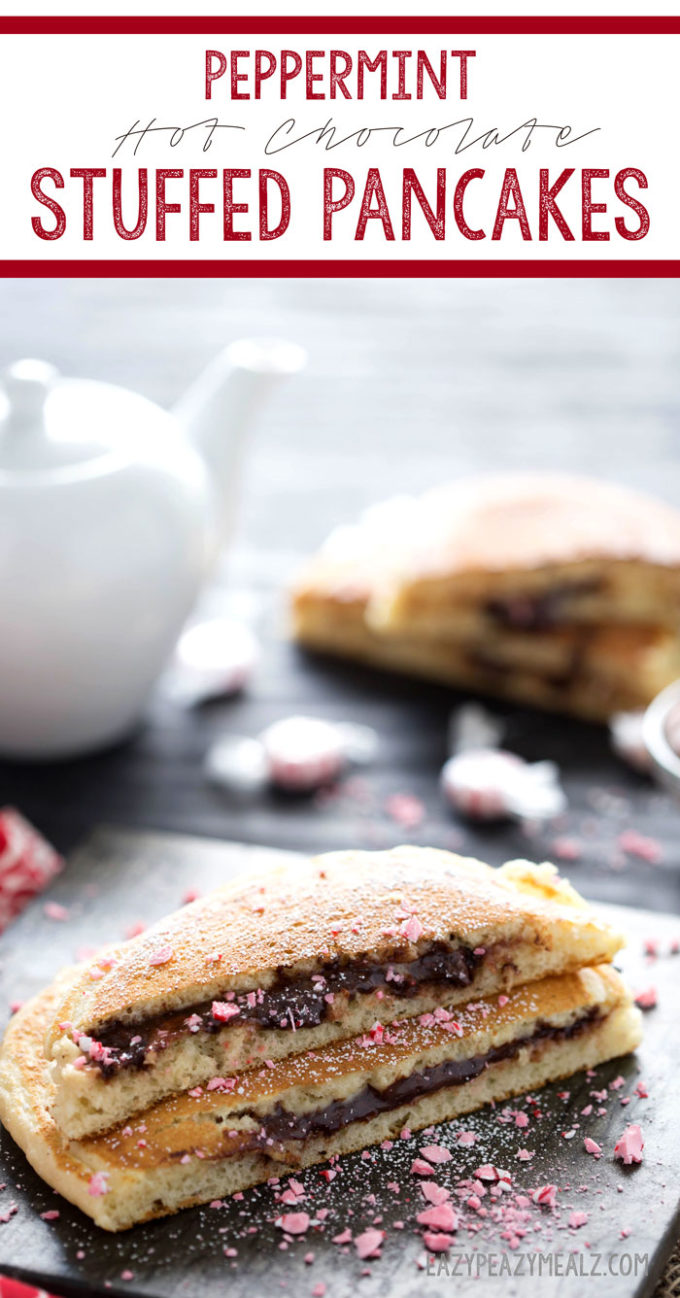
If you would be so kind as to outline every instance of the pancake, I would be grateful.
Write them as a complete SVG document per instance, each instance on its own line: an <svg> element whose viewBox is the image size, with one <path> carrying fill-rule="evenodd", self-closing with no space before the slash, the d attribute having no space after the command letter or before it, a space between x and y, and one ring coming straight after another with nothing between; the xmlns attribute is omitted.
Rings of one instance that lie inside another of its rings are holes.
<svg viewBox="0 0 680 1298"><path fill-rule="evenodd" d="M661 501L611 482L566 474L508 473L463 479L427 492L416 504L416 518L392 565L386 566L380 586L372 597L369 621L392 630L408 628L430 633L471 633L480 626L522 627L540 630L556 626L586 623L664 625L677 629L680 604L680 512Z"/></svg>
<svg viewBox="0 0 680 1298"><path fill-rule="evenodd" d="M96 1136L70 1141L60 1132L52 1116L54 1085L43 1051L45 1031L68 984L78 981L77 970L22 1008L10 1023L0 1054L0 1117L39 1175L107 1230L116 1231L187 1206L219 1198L257 1183L400 1134L404 1127L415 1130L467 1113L492 1100L501 1100L632 1050L640 1040L640 1016L619 976L609 965L555 977L453 1008L400 1021L387 1030L377 1023L368 1034L295 1055L232 1078L221 1076L210 1085L162 1100L135 1119Z"/></svg>
<svg viewBox="0 0 680 1298"><path fill-rule="evenodd" d="M337 529L301 573L292 590L293 635L305 646L532 705L604 721L616 711L643 707L680 673L680 513L661 502L610 483L564 475L508 474L462 480L413 499L401 498L368 511L356 526Z"/></svg>
<svg viewBox="0 0 680 1298"><path fill-rule="evenodd" d="M665 627L633 626L583 626L546 630L540 634L511 630L490 632L476 638L449 639L379 631L366 620L366 600L336 601L325 591L310 586L295 601L292 630L297 641L309 651L352 659L380 669L417 677L551 711L566 712L591 721L605 721L615 713L645 708L660 691L680 676L680 638Z"/></svg>
<svg viewBox="0 0 680 1298"><path fill-rule="evenodd" d="M408 846L385 852L338 852L264 873L246 875L174 914L131 941L110 949L77 971L46 1026L45 1054L52 1067L55 1121L72 1139L103 1130L167 1095L193 1087L219 1072L232 1074L366 1032L378 1018L385 1025L531 981L611 959L622 944L621 936L597 918L552 866L513 862L498 869L447 852Z"/></svg>

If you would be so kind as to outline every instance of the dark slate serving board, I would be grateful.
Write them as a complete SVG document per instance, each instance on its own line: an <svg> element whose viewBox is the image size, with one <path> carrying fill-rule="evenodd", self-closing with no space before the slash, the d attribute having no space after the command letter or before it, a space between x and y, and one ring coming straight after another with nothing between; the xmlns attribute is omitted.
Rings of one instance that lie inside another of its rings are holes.
<svg viewBox="0 0 680 1298"><path fill-rule="evenodd" d="M583 1076L561 1086L541 1091L541 1116L525 1130L498 1122L499 1113L487 1110L440 1129L455 1152L454 1161L436 1169L432 1179L444 1184L488 1161L512 1171L516 1186L529 1190L548 1181L558 1185L559 1214L532 1208L532 1229L518 1250L509 1253L496 1232L474 1236L461 1228L451 1257L462 1256L457 1275L418 1270L416 1259L424 1254L414 1215L425 1206L409 1166L424 1137L373 1152L371 1161L349 1156L329 1187L314 1168L303 1175L306 1212L328 1208L327 1219L284 1249L274 1219L280 1212L271 1187L257 1189L219 1209L201 1208L115 1236L107 1235L38 1180L8 1136L2 1136L0 1214L16 1201L19 1211L0 1227L0 1271L32 1280L61 1295L112 1294L185 1298L274 1294L309 1295L323 1281L328 1298L347 1298L358 1289L362 1295L410 1298L432 1292L487 1292L578 1296L586 1286L623 1298L650 1293L677 1235L680 1194L680 1127L676 1101L680 1046L677 1029L680 957L672 954L673 941L680 937L680 920L650 912L610 908L631 936L622 964L636 989L654 983L659 992L659 1007L647 1013L645 1042L637 1056L598 1069L596 1079ZM41 901L33 905L2 939L0 982L3 1004L28 997L81 948L119 938L136 919L150 921L178 905L188 887L205 890L272 851L194 838L101 830L78 852L49 896L70 910L66 923L46 918ZM349 1225L356 1235L379 1217L388 1234L379 1260L361 1263L353 1250L332 1244L331 1237ZM610 1156L618 1136L628 1121L640 1121L646 1141L644 1164L626 1170ZM605 1089L620 1073L625 1085L609 1091L606 1116L580 1116L594 1089ZM590 1213L587 1226L572 1232L565 1225L572 1207ZM585 1134L602 1144L604 1156L595 1162L582 1148ZM478 1138L475 1148L455 1147L455 1133L474 1129ZM542 1274L529 1275L530 1255L538 1250L554 1261L542 1261ZM517 1162L515 1154L523 1146L536 1151L532 1163ZM643 954L646 940L658 942L658 959ZM646 1082L650 1099L634 1095L640 1077ZM57 1206L60 1217L46 1223L39 1214ZM398 1197L386 1187L389 1181L403 1186ZM225 1258L224 1246L237 1248L237 1258ZM573 1140L562 1136L579 1123ZM582 1268L597 1268L587 1281ZM303 1261L313 1251L313 1265ZM648 1266L635 1261L647 1255Z"/></svg>

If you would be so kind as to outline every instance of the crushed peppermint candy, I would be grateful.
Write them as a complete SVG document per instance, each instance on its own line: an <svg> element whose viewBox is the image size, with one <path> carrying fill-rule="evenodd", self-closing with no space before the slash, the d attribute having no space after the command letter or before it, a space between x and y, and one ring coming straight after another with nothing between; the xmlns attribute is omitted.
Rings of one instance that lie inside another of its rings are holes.
<svg viewBox="0 0 680 1298"><path fill-rule="evenodd" d="M638 1164L642 1162L642 1152L644 1145L641 1129L638 1124L630 1124L626 1128L616 1144L614 1150L614 1157L620 1159L625 1165Z"/></svg>
<svg viewBox="0 0 680 1298"><path fill-rule="evenodd" d="M617 841L619 848L625 853L636 857L650 864L657 864L662 860L663 850L658 840L643 835L633 829L627 829L620 834Z"/></svg>
<svg viewBox="0 0 680 1298"><path fill-rule="evenodd" d="M412 794L404 793L398 793L390 796L386 801L385 810L389 816L405 829L414 829L425 819L426 810L423 802Z"/></svg>
<svg viewBox="0 0 680 1298"><path fill-rule="evenodd" d="M440 1145L430 1145L421 1148L419 1153L432 1164L441 1164L446 1163L452 1160L452 1155L448 1149Z"/></svg>
<svg viewBox="0 0 680 1298"><path fill-rule="evenodd" d="M380 1256L380 1248L385 1237L385 1231L374 1228L369 1228L354 1239L354 1245L358 1255L359 1259L363 1260Z"/></svg>
<svg viewBox="0 0 680 1298"><path fill-rule="evenodd" d="M167 945L155 951L149 958L149 964L152 966L161 966L166 964L174 958L174 951L171 946Z"/></svg>
<svg viewBox="0 0 680 1298"><path fill-rule="evenodd" d="M46 902L43 908L43 912L48 919L59 922L65 922L70 918L70 913L66 907L54 901Z"/></svg>
<svg viewBox="0 0 680 1298"><path fill-rule="evenodd" d="M512 1178L510 1173L498 1168L491 1164L484 1164L477 1168L474 1174L478 1180L494 1182L504 1181L511 1182Z"/></svg>
<svg viewBox="0 0 680 1298"><path fill-rule="evenodd" d="M146 924L141 921L137 921L125 928L125 938L129 940L142 934L146 929Z"/></svg>
<svg viewBox="0 0 680 1298"><path fill-rule="evenodd" d="M212 1001L211 1013L214 1020L221 1023L226 1023L232 1018L240 1013L239 1007L231 1003L226 1002Z"/></svg>
<svg viewBox="0 0 680 1298"><path fill-rule="evenodd" d="M446 1202L429 1207L417 1214L416 1219L417 1223L426 1227L447 1232L455 1231L458 1226L458 1215L450 1203Z"/></svg>
<svg viewBox="0 0 680 1298"><path fill-rule="evenodd" d="M424 928L415 914L412 914L404 924L402 928L402 934L410 943L416 943L424 932Z"/></svg>
<svg viewBox="0 0 680 1298"><path fill-rule="evenodd" d="M63 868L63 859L39 832L15 808L5 807L0 810L0 933L4 931L8 924L20 914L32 898L43 892ZM47 903L61 912L63 908L54 903ZM56 913L48 917L57 918ZM60 918L68 918L60 913Z"/></svg>
<svg viewBox="0 0 680 1298"><path fill-rule="evenodd" d="M582 848L581 844L577 839L564 836L559 836L552 841L551 850L553 856L561 860L568 861L578 861L582 855Z"/></svg>
<svg viewBox="0 0 680 1298"><path fill-rule="evenodd" d="M430 1252L435 1253L448 1251L454 1241L453 1236L444 1233L426 1232L423 1236L423 1241Z"/></svg>
<svg viewBox="0 0 680 1298"><path fill-rule="evenodd" d="M657 1007L657 991L653 985L639 991L635 995L635 1003L640 1009L649 1010Z"/></svg>
<svg viewBox="0 0 680 1298"><path fill-rule="evenodd" d="M309 1214L303 1211L303 1212L285 1214L275 1220L275 1225L286 1233L292 1235L298 1235L306 1233L309 1227L311 1220Z"/></svg>
<svg viewBox="0 0 680 1298"><path fill-rule="evenodd" d="M432 1167L430 1163L425 1161L425 1160L417 1158L413 1160L410 1171L414 1174L420 1176L432 1176Z"/></svg>
<svg viewBox="0 0 680 1298"><path fill-rule="evenodd" d="M438 1185L436 1182L427 1182L423 1181L420 1185L421 1192L426 1200L433 1205L436 1206L449 1200L451 1196L451 1192L446 1187Z"/></svg>

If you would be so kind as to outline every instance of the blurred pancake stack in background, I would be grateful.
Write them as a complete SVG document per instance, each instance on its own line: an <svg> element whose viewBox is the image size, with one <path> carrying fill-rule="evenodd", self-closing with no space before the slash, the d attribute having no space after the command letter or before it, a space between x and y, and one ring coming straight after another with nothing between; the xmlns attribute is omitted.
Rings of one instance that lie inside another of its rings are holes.
<svg viewBox="0 0 680 1298"><path fill-rule="evenodd" d="M400 497L370 509L355 525L336 529L298 577L291 597L294 637L306 647L519 702L602 721L617 712L644 707L680 673L680 512L653 498L609 482L575 476L519 473L464 479L414 498Z"/></svg>

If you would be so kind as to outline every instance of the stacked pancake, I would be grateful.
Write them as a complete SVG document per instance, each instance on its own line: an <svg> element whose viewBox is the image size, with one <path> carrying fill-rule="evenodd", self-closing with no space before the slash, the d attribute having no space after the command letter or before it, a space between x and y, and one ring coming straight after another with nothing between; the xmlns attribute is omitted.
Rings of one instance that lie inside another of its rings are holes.
<svg viewBox="0 0 680 1298"><path fill-rule="evenodd" d="M627 1052L639 1042L639 1013L610 961L623 939L595 915L552 867L512 861L498 870L442 851L405 847L382 853L340 852L242 878L178 912L129 942L107 949L93 962L67 971L13 1017L0 1052L0 1117L42 1177L106 1229L114 1230L216 1198L342 1153L440 1122Z"/></svg>
<svg viewBox="0 0 680 1298"><path fill-rule="evenodd" d="M680 513L663 503L614 484L566 475L509 474L461 480L415 499L398 499L370 510L356 526L337 529L300 576L293 594L294 635L305 646L522 702L596 719L645 705L680 673Z"/></svg>

